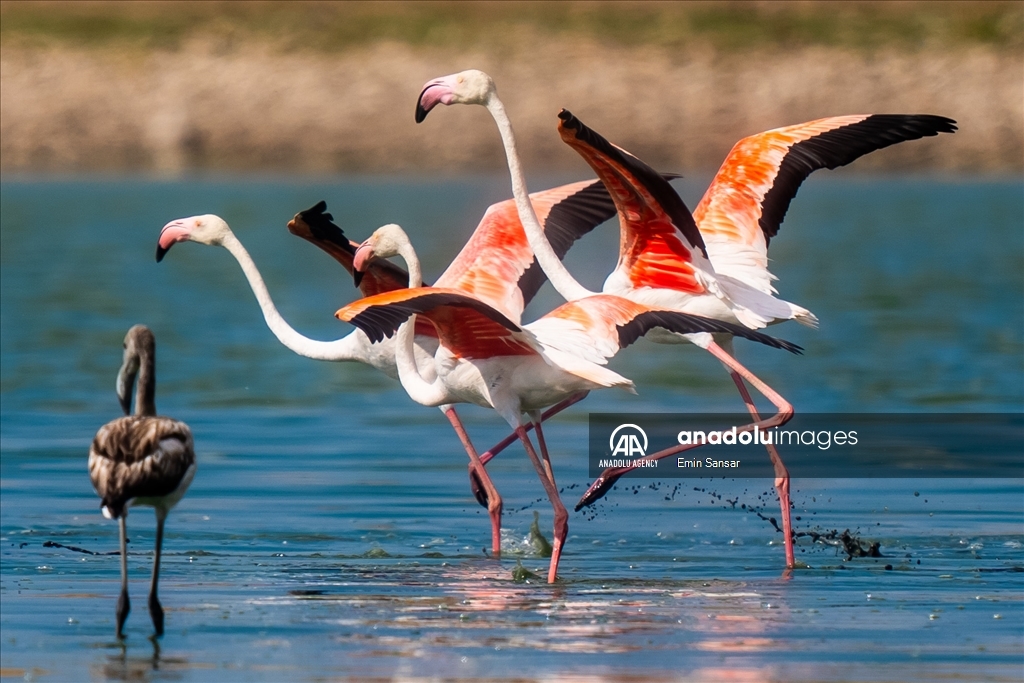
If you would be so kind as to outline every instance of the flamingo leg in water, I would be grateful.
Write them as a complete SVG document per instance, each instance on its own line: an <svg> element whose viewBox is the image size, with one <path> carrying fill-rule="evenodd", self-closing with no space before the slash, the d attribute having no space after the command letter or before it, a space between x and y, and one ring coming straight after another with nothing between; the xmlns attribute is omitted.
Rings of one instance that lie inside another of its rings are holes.
<svg viewBox="0 0 1024 683"><path fill-rule="evenodd" d="M775 473L775 479L774 483L780 503L787 567L793 567L795 563L795 557L793 545L790 504L790 479L789 474L774 444L766 444L766 449L772 462ZM741 376L730 367L726 366L750 414L755 422L760 422L761 418ZM722 350L735 358L731 336L721 343Z"/></svg>
<svg viewBox="0 0 1024 683"><path fill-rule="evenodd" d="M755 422L737 429L738 433L752 431L755 427L764 430L779 426L790 420L793 415L792 405L736 360L716 343L712 342L706 349L725 365L729 371L748 382L775 405L778 411L775 415L768 419ZM619 478L636 467L607 468L596 481L589 487L575 507L577 511L603 497ZM780 501L785 506L783 515L784 531L787 541L787 565L792 566L793 560L790 555L791 531L786 529L789 516L789 486L788 475L776 451L773 458L776 474L776 486L780 493ZM671 456L696 447L692 444L671 447L645 457L640 460L652 461ZM747 394L745 399L748 403L748 409L754 405ZM780 483L781 473L785 473L785 479ZM784 492L786 501L781 501Z"/></svg>
<svg viewBox="0 0 1024 683"><path fill-rule="evenodd" d="M539 446L547 474L552 483L555 483L554 476L546 443L541 424L542 417L539 411L529 411L532 423L534 424Z"/></svg>
<svg viewBox="0 0 1024 683"><path fill-rule="evenodd" d="M775 479L774 483L780 501L787 567L793 567L795 563L795 555L793 543L789 491L790 493L790 479L789 474L774 444L767 444L766 449L773 464L775 472ZM747 406L748 410L755 422L760 422L761 418L742 379L737 373L730 370L730 374Z"/></svg>
<svg viewBox="0 0 1024 683"><path fill-rule="evenodd" d="M516 427L516 434L522 442L530 458L553 507L554 515L552 552L547 583L555 583L561 552L568 532L568 514L563 504L561 503L553 477L549 477L548 472L535 451L524 426L520 425Z"/></svg>
<svg viewBox="0 0 1024 683"><path fill-rule="evenodd" d="M488 513L491 521L492 541L492 554L496 557L500 557L500 534L503 503L480 458L472 444L462 422L453 408L449 406L444 411L461 441L471 461L470 467L472 475L476 476L486 496Z"/></svg>
<svg viewBox="0 0 1024 683"><path fill-rule="evenodd" d="M127 547L127 537L126 524L127 508L125 508L118 520L119 524L120 546L121 590L116 606L116 636L119 640L123 638L123 627L130 610L130 602L128 590Z"/></svg>
<svg viewBox="0 0 1024 683"><path fill-rule="evenodd" d="M541 416L541 420L544 421L581 401L588 396L589 391L583 391L573 395L548 409ZM481 462L485 465L511 444L518 440L517 434L513 432L486 452L480 455ZM470 484L475 497L482 507L488 507L488 500L481 482L476 476L475 468L471 463L469 467ZM528 431L534 427L532 422L524 426Z"/></svg>
<svg viewBox="0 0 1024 683"><path fill-rule="evenodd" d="M162 549L162 543L166 513L162 508L155 508L157 524L153 569L151 579L151 587L148 602L148 607L154 627L156 636L162 636L164 631L164 612L158 598L158 591L159 573Z"/></svg>

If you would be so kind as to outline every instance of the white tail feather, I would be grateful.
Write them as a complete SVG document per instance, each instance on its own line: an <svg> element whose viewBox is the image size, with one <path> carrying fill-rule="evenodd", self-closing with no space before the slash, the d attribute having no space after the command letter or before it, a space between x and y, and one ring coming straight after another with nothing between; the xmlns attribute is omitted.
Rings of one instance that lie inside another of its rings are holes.
<svg viewBox="0 0 1024 683"><path fill-rule="evenodd" d="M732 310L741 324L753 329L759 329L778 321L794 319L803 324L813 327L817 326L817 318L807 309L774 297L730 276L718 274L718 279L732 306Z"/></svg>
<svg viewBox="0 0 1024 683"><path fill-rule="evenodd" d="M636 394L634 382L607 368L585 360L571 354L553 348L546 349L541 356L552 366L602 387L619 387Z"/></svg>

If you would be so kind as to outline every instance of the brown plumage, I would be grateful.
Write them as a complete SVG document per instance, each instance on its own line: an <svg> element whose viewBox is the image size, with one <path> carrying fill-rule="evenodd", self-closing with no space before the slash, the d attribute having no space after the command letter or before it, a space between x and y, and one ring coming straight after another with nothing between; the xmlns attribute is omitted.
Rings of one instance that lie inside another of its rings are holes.
<svg viewBox="0 0 1024 683"><path fill-rule="evenodd" d="M183 496L193 478L196 466L192 435L188 426L182 422L156 415L155 398L155 340L151 331L142 324L129 329L124 341L124 357L117 381L117 395L126 414L131 403L133 385L138 377L134 415L118 418L104 425L97 433L90 448L88 465L91 481L101 500L101 508L105 517L119 520L121 552L122 588L117 607L117 637L121 637L124 622L130 609L127 589L126 522L128 506L147 505L155 509L157 524L156 546L149 602L149 610L158 636L163 634L163 611L157 598L157 589L164 522L168 512Z"/></svg>
<svg viewBox="0 0 1024 683"><path fill-rule="evenodd" d="M104 515L112 519L120 518L127 504L139 504L170 507L178 500L164 500L176 492L195 460L192 433L186 424L166 417L135 415L116 419L103 426L94 438L90 452L89 471L94 487L101 498Z"/></svg>

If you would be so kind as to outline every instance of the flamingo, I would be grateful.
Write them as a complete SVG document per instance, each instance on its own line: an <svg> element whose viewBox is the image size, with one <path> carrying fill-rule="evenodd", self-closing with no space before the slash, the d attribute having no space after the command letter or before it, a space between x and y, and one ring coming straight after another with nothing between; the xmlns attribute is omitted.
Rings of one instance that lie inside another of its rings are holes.
<svg viewBox="0 0 1024 683"><path fill-rule="evenodd" d="M568 302L534 322L522 326L516 321L522 313L521 298L512 284L516 278L494 272L499 269L522 273L533 260L529 242L521 227L496 234L475 235L434 287L409 288L368 297L339 309L336 316L359 327L374 342L397 333L396 361L401 382L412 399L426 407L454 403L470 403L494 409L514 429L541 481L554 511L552 552L547 581L554 584L568 529L568 514L560 500L540 421L540 410L583 392L599 388L617 387L633 391L633 382L603 366L620 350L655 328L688 335L710 337L710 333L732 333L797 353L799 347L737 325L649 306L612 295L600 294ZM357 249L356 269L371 257L403 256L407 261L416 258L412 244L397 225L383 226ZM421 365L413 350L413 329L419 316L425 317L438 329L439 345L426 379L421 373ZM525 428L524 412L533 422L543 462L537 455ZM415 261L407 262L411 271L419 268Z"/></svg>
<svg viewBox="0 0 1024 683"><path fill-rule="evenodd" d="M238 261L259 303L268 326L282 344L299 355L325 361L355 361L369 364L393 378L398 379L393 340L373 343L358 329L341 339L329 342L312 340L295 331L280 315L252 258L224 220L215 215L202 215L170 221L161 231L156 253L158 263L176 242L189 241L225 247ZM352 273L362 276L358 284L365 295L423 284L418 259L409 261L416 266L408 273L382 259L376 259L358 274L352 267L357 252L326 210L326 203L322 202L300 213L289 223L289 230L324 249ZM600 182L591 180L566 185L532 195L531 200L544 217L545 225L564 254L574 241L614 214L614 206ZM500 556L500 531L502 501L454 408L444 404L441 408L469 455L476 497L488 510L491 523L492 553ZM475 233L484 236L492 232L500 232L506 224L518 221L513 203L509 200L490 206ZM542 269L527 266L509 285L518 291L524 306L545 281ZM432 325L427 324L417 327L415 348L425 361L432 358L437 346L437 336ZM583 398L577 395L552 409L551 415ZM491 458L514 439L506 439L490 450Z"/></svg>
<svg viewBox="0 0 1024 683"><path fill-rule="evenodd" d="M150 614L157 636L162 636L164 628L164 613L157 596L164 523L168 513L184 495L194 477L196 466L192 432L185 423L157 415L155 404L155 337L145 325L134 325L124 337L123 363L117 376L117 394L126 417L117 418L100 428L91 444L88 461L88 470L93 487L101 498L101 511L105 518L118 520L120 541L121 591L116 606L116 636L123 639L123 626L130 610L128 590L126 520L129 506L146 505L154 508L157 523L154 560L148 604ZM134 414L130 414L133 388L137 376L138 382Z"/></svg>
<svg viewBox="0 0 1024 683"><path fill-rule="evenodd" d="M671 210L679 195L657 174L638 172L632 156L609 143L564 109L559 115L560 137L582 155L612 191L618 205L622 236L619 262L603 289L639 301L662 304L677 310L700 312L756 329L790 319L816 328L817 318L806 309L774 298L773 276L767 269L767 248L801 182L815 169L844 165L871 151L903 141L955 130L953 120L932 115L884 115L831 117L750 136L736 144L690 219L681 201L677 221ZM691 267L679 247L679 232L664 229L673 223L685 226L681 231L701 238L716 276L727 296L714 301L707 289L694 291ZM774 444L765 445L775 470L775 486L779 495L788 567L795 565L789 499L789 474ZM605 471L580 500L577 509L598 500L619 477L633 468L615 468ZM763 428L783 423L778 416L762 422L738 370L725 364L752 418ZM724 353L732 356L731 336L717 336ZM721 302L730 302L729 310L707 311ZM671 448L654 459L679 452ZM682 341L669 337L661 341Z"/></svg>
<svg viewBox="0 0 1024 683"><path fill-rule="evenodd" d="M835 117L754 136L738 143L696 211L696 220L666 180L635 157L615 147L562 110L560 128L561 137L582 155L608 187L616 203L621 225L620 256L617 267L607 279L602 291L666 308L705 315L756 329L790 318L814 327L818 320L806 309L775 298L767 263L767 247L801 182L815 169L846 164L866 153L902 141L955 130L952 120L934 116L867 116ZM526 192L511 125L491 78L482 72L471 70L429 81L421 92L415 117L419 123L436 104L479 104L485 106L495 120L503 140L515 194ZM756 424L762 428L781 425L793 416L792 405L732 357L731 335L717 335L703 347L726 366ZM529 206L520 203L520 216L540 263L560 294L570 301L590 294L538 243L544 240L529 217ZM775 485L780 500L787 567L795 564L789 505L789 474L774 446L767 446L776 474ZM608 469L581 498L576 510L599 499L629 468ZM744 384L744 378L778 408L775 417L762 421ZM700 339L670 334L654 334L651 340L668 344ZM677 452L678 448L647 456L654 460Z"/></svg>
<svg viewBox="0 0 1024 683"><path fill-rule="evenodd" d="M333 216L326 212L326 202L322 201L308 209L297 213L287 226L291 233L306 240L331 256L347 270L364 296L407 287L409 280L407 271L382 258L370 259L368 267L361 270L354 269L354 260L358 243L350 241L333 221ZM615 214L614 204L601 183L592 181L562 187L531 195L531 202L542 213L546 231L555 241L559 253L562 257L577 239ZM519 220L513 201L506 201L489 207L476 231L498 230L502 225ZM546 279L542 270L534 263L519 278L524 305L528 304ZM500 499L492 504L471 460L469 468L471 490L481 506L489 509L497 504L497 514L500 521ZM453 407L441 406L467 451L475 450ZM518 439L513 432L478 457L483 466ZM542 422L584 399L587 393L580 393L543 412ZM425 322L417 326L417 333L436 338L436 332L433 326ZM584 186L564 199L557 201L561 194L573 191L577 186ZM532 422L526 425L527 431L533 428Z"/></svg>

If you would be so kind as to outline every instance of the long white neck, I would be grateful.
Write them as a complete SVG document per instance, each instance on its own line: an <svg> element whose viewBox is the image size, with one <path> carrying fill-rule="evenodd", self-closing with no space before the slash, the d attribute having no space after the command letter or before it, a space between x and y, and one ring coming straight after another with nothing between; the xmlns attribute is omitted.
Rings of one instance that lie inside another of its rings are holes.
<svg viewBox="0 0 1024 683"><path fill-rule="evenodd" d="M552 248L540 224L529 197L524 174L521 167L511 123L500 100L495 93L491 93L485 105L497 124L505 150L512 184L513 194L520 219L531 247L540 266L558 293L569 302L596 294L580 284L567 270Z"/></svg>
<svg viewBox="0 0 1024 683"><path fill-rule="evenodd" d="M398 253L405 260L409 276L409 288L416 288L422 286L422 275L421 266L417 255L411 243L408 239L402 239L398 245Z"/></svg>
<svg viewBox="0 0 1024 683"><path fill-rule="evenodd" d="M250 255L233 233L228 233L221 243L236 259L241 267L260 306L268 327L282 344L297 354L313 359L331 361L365 361L364 336L353 333L341 339L329 342L316 341L301 335L286 322L277 310L258 270Z"/></svg>
<svg viewBox="0 0 1024 683"><path fill-rule="evenodd" d="M410 397L416 402L426 406L437 406L449 402L450 399L441 379L436 376L432 383L424 379L417 364L414 349L414 343L416 316L414 315L399 327L396 338L396 362L400 381Z"/></svg>

